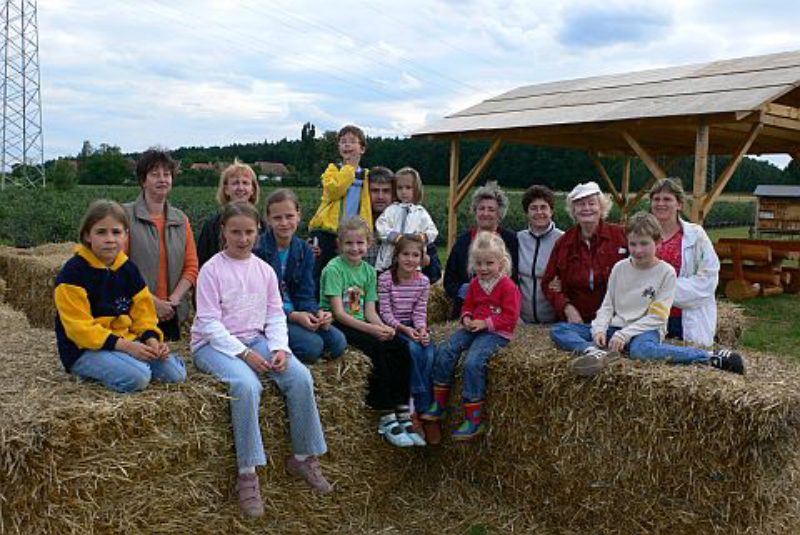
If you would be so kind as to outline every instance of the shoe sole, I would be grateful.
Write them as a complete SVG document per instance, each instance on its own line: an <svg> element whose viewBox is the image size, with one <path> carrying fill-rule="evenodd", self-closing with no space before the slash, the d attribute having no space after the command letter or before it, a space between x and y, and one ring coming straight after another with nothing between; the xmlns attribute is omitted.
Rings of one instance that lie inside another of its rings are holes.
<svg viewBox="0 0 800 535"><path fill-rule="evenodd" d="M478 431L471 435L459 435L453 434L452 437L454 441L461 442L468 442L476 439L485 434L486 428L481 426Z"/></svg>
<svg viewBox="0 0 800 535"><path fill-rule="evenodd" d="M599 374L608 367L608 365L620 359L621 355L616 350L608 353L605 357L601 358L586 356L581 356L576 358L571 362L570 367L575 375L581 377L592 377Z"/></svg>

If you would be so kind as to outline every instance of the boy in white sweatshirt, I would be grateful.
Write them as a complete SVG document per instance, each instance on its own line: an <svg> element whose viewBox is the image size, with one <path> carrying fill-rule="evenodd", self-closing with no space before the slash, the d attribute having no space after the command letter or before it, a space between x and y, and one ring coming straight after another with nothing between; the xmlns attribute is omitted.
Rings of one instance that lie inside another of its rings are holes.
<svg viewBox="0 0 800 535"><path fill-rule="evenodd" d="M675 295L676 275L673 267L655 256L656 247L661 240L661 226L652 214L641 212L631 217L626 226L630 257L616 263L612 269L603 303L591 324L570 324L571 328L567 336L560 336L557 341L560 348L570 350L579 355L572 363L573 368L579 375L592 375L601 371L610 359L627 349L631 359L646 360L661 360L673 363L689 364L696 362L744 375L744 359L740 354L726 349L710 351L688 346L675 346L663 343L670 309Z"/></svg>

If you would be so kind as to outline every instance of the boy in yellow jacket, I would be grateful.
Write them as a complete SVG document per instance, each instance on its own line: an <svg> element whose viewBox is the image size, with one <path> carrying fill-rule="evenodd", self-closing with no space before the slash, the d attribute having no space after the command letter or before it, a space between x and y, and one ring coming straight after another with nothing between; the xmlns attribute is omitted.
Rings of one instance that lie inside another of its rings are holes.
<svg viewBox="0 0 800 535"><path fill-rule="evenodd" d="M360 166L360 160L366 150L366 137L361 129L353 125L346 125L337 134L338 149L342 159L341 164L330 163L322 176L323 192L319 208L309 223L310 236L313 243L319 247L319 254L315 262L314 277L317 290L322 270L337 254L336 238L340 221L346 220L354 216L361 216L371 228L373 223L368 178L368 171Z"/></svg>

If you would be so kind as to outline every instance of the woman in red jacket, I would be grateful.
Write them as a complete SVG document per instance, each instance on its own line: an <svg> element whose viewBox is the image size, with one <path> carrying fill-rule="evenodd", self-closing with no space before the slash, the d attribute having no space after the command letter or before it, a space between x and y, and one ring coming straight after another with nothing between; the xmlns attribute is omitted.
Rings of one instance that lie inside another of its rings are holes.
<svg viewBox="0 0 800 535"><path fill-rule="evenodd" d="M552 304L559 319L571 323L588 323L593 320L602 302L611 270L615 263L628 256L627 240L622 226L604 222L612 203L601 191L595 182L580 183L567 195L568 211L576 224L563 235L555 245L542 281L542 287L547 298ZM555 340L561 327L557 323L551 331L551 336Z"/></svg>

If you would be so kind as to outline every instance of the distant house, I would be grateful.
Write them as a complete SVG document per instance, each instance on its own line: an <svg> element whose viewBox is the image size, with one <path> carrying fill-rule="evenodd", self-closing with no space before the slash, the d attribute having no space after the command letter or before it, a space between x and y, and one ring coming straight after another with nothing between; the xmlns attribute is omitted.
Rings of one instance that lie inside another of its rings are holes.
<svg viewBox="0 0 800 535"><path fill-rule="evenodd" d="M756 218L754 228L756 236L763 233L782 234L795 234L800 233L800 186L772 185L758 185L754 192L757 202Z"/></svg>
<svg viewBox="0 0 800 535"><path fill-rule="evenodd" d="M202 171L206 170L211 171L216 171L218 167L216 166L219 164L213 164L208 162L206 163L195 163L191 164L190 168L191 170Z"/></svg>
<svg viewBox="0 0 800 535"><path fill-rule="evenodd" d="M259 175L259 180L270 179L274 181L280 182L289 172L288 168L282 163L278 162L260 161L256 161L253 165Z"/></svg>

